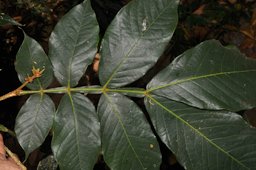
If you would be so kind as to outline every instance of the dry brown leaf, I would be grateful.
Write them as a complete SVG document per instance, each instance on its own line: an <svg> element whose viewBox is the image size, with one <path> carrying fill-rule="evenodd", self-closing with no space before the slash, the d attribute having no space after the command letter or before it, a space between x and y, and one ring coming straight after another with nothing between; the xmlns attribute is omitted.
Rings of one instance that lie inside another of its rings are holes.
<svg viewBox="0 0 256 170"><path fill-rule="evenodd" d="M204 12L204 10L206 6L204 3L203 5L202 5L193 12L193 14L198 15L202 15Z"/></svg>
<svg viewBox="0 0 256 170"><path fill-rule="evenodd" d="M243 41L240 46L240 47L244 53L245 52L247 56L251 57L256 58L256 52L255 54L256 44L256 8L253 12L253 14L249 25L245 27L240 29L240 31L245 37Z"/></svg>
<svg viewBox="0 0 256 170"><path fill-rule="evenodd" d="M252 26L256 27L256 7L253 12L251 23L252 23Z"/></svg>
<svg viewBox="0 0 256 170"><path fill-rule="evenodd" d="M233 4L237 3L237 0L228 0L229 3Z"/></svg>
<svg viewBox="0 0 256 170"><path fill-rule="evenodd" d="M100 54L98 53L97 52L94 58L93 65L93 72L94 70L97 74L99 70L99 66Z"/></svg>
<svg viewBox="0 0 256 170"><path fill-rule="evenodd" d="M253 29L250 27L248 27L239 31L244 34L246 36L251 39L255 39L255 37Z"/></svg>

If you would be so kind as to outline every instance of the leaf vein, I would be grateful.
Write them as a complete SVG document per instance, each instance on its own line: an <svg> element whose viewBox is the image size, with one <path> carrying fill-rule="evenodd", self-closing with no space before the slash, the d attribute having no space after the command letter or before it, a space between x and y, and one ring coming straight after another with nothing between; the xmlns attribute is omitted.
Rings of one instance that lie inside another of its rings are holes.
<svg viewBox="0 0 256 170"><path fill-rule="evenodd" d="M132 150L135 156L139 162L143 169L145 169L145 168L140 159L137 153L132 145L132 143L127 132L123 123L121 119L120 114L112 101L109 96L105 93L103 93L104 95L110 103L112 107L114 113L123 130L125 137L126 138L128 143Z"/></svg>
<svg viewBox="0 0 256 170"><path fill-rule="evenodd" d="M226 155L235 162L241 166L247 169L251 169L245 165L240 161L233 156L224 149L215 143L210 139L202 133L192 125L188 122L169 109L163 105L158 101L150 95L147 95L147 97L151 99L154 102L160 107L169 113L173 116L178 120L182 122L183 124L187 126L191 129L196 133L206 140L209 143L220 151Z"/></svg>
<svg viewBox="0 0 256 170"><path fill-rule="evenodd" d="M256 72L256 69L253 69L249 70L243 70L233 71L221 72L210 74L202 75L198 76L194 76L179 80L163 85L156 87L152 88L146 91L150 92L164 88L175 85L180 84L185 82L194 81L200 79L202 79L212 77L226 75L237 74L241 73Z"/></svg>

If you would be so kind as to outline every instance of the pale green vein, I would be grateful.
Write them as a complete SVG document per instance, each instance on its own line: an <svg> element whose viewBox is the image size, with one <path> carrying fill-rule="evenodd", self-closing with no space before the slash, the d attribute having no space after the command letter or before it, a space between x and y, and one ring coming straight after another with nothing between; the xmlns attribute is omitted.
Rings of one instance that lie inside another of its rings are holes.
<svg viewBox="0 0 256 170"><path fill-rule="evenodd" d="M130 88L132 89L126 89L123 88L119 89L107 89L107 93L109 92L122 94L126 96L135 97L141 98L145 96L145 89L141 88L142 89L134 89Z"/></svg>
<svg viewBox="0 0 256 170"><path fill-rule="evenodd" d="M44 97L45 96L41 94L40 97L39 102L37 104L35 108L36 108L35 111L36 115L39 115L40 109L43 102ZM33 136L31 134L31 132L29 136L28 149L32 149L30 148L32 141L35 142L33 141L35 140L31 140ZM29 128L32 130L32 134L34 130L36 130L35 126L34 128L36 121L35 121L37 118L37 116L35 116L33 126L32 124L32 128ZM27 158L29 155L28 156L26 151L26 160Z"/></svg>
<svg viewBox="0 0 256 170"><path fill-rule="evenodd" d="M110 77L106 83L105 82L104 88L108 87L107 86L111 81L119 69L122 65L127 59L133 51L135 48L138 42L140 41L141 37L140 38L136 40L134 44L130 49L127 54L127 55L124 56L122 60L117 66L114 70L112 74L111 73Z"/></svg>
<svg viewBox="0 0 256 170"><path fill-rule="evenodd" d="M132 150L135 156L139 162L143 169L145 169L145 166L144 168L143 164L140 159L137 153L132 145L132 142L131 142L127 132L123 123L121 119L121 118L120 114L118 110L113 103L109 96L105 93L103 93L104 95L110 103L114 112L114 113L116 116L118 120L118 121L122 128L125 136L127 140L129 145L130 145L130 147Z"/></svg>
<svg viewBox="0 0 256 170"><path fill-rule="evenodd" d="M156 17L145 31L143 31L141 35L139 37L134 43L129 50L126 55L123 56L121 61L120 62L114 70L110 76L107 82L105 83L104 88L108 87L107 86L111 81L117 72L123 64L129 57L130 55L136 47L139 42L142 38L146 32L148 32L152 26L158 19L167 9L172 3L170 1L169 5L166 6Z"/></svg>
<svg viewBox="0 0 256 170"><path fill-rule="evenodd" d="M31 62L32 63L36 62L32 59L32 55L33 53L31 51L30 47L33 45L29 44L28 45L28 41L26 41L26 45L30 55L29 54ZM43 88L41 83L40 78L37 78L36 80L39 87L42 88ZM28 38L27 35L26 36L25 34L26 38ZM35 66L34 66L35 68L37 67ZM32 39L31 41L33 41Z"/></svg>
<svg viewBox="0 0 256 170"><path fill-rule="evenodd" d="M164 88L175 85L183 83L192 81L200 79L208 78L218 76L227 75L243 73L252 72L256 72L256 69L252 69L250 70L246 70L236 71L222 72L210 74L203 75L190 77L185 79L178 80L167 84L152 88L147 91L150 92Z"/></svg>
<svg viewBox="0 0 256 170"><path fill-rule="evenodd" d="M22 90L19 95L37 94L43 93L54 93L59 94L71 92L85 93L94 94L101 94L103 91L103 87L97 86L99 87L90 86L87 86L83 87L77 87L73 88L63 87L59 87L47 89L33 90ZM125 93L129 94L133 94L142 95L144 96L145 92L145 89L142 88L138 89L139 88L131 89L133 88L129 89L122 88L120 89L106 89L107 92Z"/></svg>
<svg viewBox="0 0 256 170"><path fill-rule="evenodd" d="M71 66L75 57L76 56L74 56L77 49L78 40L81 32L82 27L82 23L81 22L78 24L76 25L79 25L79 30L77 31L78 33L76 37L74 46L75 46L72 51L71 53L71 57L69 61L68 70L68 82L67 86L70 87L71 75L71 71L73 71ZM79 21L78 19L77 21ZM63 44L65 44L64 42Z"/></svg>
<svg viewBox="0 0 256 170"><path fill-rule="evenodd" d="M204 139L209 143L215 147L215 148L219 150L232 160L241 166L249 170L251 168L249 168L237 159L222 148L215 143L201 132L190 124L185 120L172 111L170 110L154 98L150 95L147 95L148 98L159 106L163 109L169 113L181 122L190 128L196 133Z"/></svg>
<svg viewBox="0 0 256 170"><path fill-rule="evenodd" d="M75 148L77 148L79 163L80 170L84 169L81 167L82 163L81 161L82 161L80 157L81 155L78 153L81 151L79 145L80 147L79 143L79 139L77 138L81 136L79 135L78 131L78 127L76 111L74 104L73 97L72 99L72 94L70 93L68 93L68 97L69 96L72 108L72 112L74 116L75 122L74 121L75 127L76 139L76 143L77 147Z"/></svg>

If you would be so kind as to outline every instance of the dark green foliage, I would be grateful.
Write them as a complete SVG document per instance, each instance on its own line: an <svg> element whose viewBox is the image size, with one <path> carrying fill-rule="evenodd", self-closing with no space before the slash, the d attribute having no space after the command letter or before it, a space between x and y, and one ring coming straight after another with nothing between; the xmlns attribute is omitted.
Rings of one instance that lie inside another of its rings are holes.
<svg viewBox="0 0 256 170"><path fill-rule="evenodd" d="M244 121L241 116L234 112L254 108L256 104L256 80L256 61L248 59L235 48L225 47L215 40L208 40L185 52L179 56L168 66L154 77L148 84L146 89L129 87L129 85L145 75L150 68L155 64L170 40L176 28L178 20L177 8L178 0L134 0L120 10L106 31L99 50L97 48L99 40L99 29L95 15L88 0L74 7L59 21L51 35L49 49L49 59L38 43L26 35L17 55L16 70L22 83L31 72L32 68L44 69L43 75L27 86L32 90L23 91L22 94L33 94L22 107L16 121L15 129L19 141L27 156L43 142L50 129L53 131L52 150L61 169L76 170L92 169L101 152L106 163L112 170L126 170L159 169L161 161L161 154L155 135L159 136L162 141L176 156L179 163L186 169L202 170L209 169L255 169L256 155L256 130ZM79 82L98 50L101 56L99 68L100 85L94 86L80 86ZM140 106L127 96L144 98L145 105L154 129L154 133ZM46 93L64 93L56 112L53 103ZM97 107L85 96L87 94L101 94ZM53 74L62 87L54 88L48 88L53 78Z"/></svg>

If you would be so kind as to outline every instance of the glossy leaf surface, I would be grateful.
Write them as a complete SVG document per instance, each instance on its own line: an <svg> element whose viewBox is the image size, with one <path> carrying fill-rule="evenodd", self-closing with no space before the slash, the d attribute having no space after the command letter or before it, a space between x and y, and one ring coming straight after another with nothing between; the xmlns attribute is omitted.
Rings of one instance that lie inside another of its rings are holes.
<svg viewBox="0 0 256 170"><path fill-rule="evenodd" d="M186 169L193 170L204 170L235 169L237 170L252 169L256 168L256 129L251 127L243 120L241 116L235 113L222 111L212 111L196 109L196 108L161 97L154 96L151 98L147 98L145 101L147 109L153 122L155 128L159 136L162 140L172 151L176 155L178 160Z"/></svg>
<svg viewBox="0 0 256 170"><path fill-rule="evenodd" d="M53 119L55 110L55 106L53 102L49 96L48 95L44 95L34 94L35 95L31 95L24 105L23 105L18 114L16 118L15 130L17 138L20 144L24 150L26 154L26 159L30 153L41 145L44 141L49 132L52 127Z"/></svg>
<svg viewBox="0 0 256 170"><path fill-rule="evenodd" d="M72 87L77 85L80 79L84 73L88 65L91 64L97 50L98 34L99 30L96 18L94 12L91 7L89 0L85 0L84 2L76 6L67 13L58 23L54 29L50 37L49 44L49 55L53 65L54 69L54 73L61 85L68 86Z"/></svg>
<svg viewBox="0 0 256 170"><path fill-rule="evenodd" d="M177 11L178 0L133 0L121 10L119 12L108 28L103 38L102 45L100 66L99 67L99 76L101 84L112 88L126 85L136 80L144 75L156 62L159 57L163 52L167 44L170 40L176 27L178 18Z"/></svg>
<svg viewBox="0 0 256 170"><path fill-rule="evenodd" d="M226 109L235 111L253 108L256 106L256 83L255 79L256 75L256 60L254 60L247 58L236 49L225 47L215 40L210 40L200 44L194 48L187 51L177 58L165 69L152 79L147 88L151 93L168 98L173 100L182 102L195 107L207 109Z"/></svg>
<svg viewBox="0 0 256 170"><path fill-rule="evenodd" d="M18 74L19 80L23 83L28 76L32 76L32 71L33 67L37 69L44 70L42 75L41 77L36 79L31 83L30 83L26 86L31 89L36 90L43 89L49 86L52 81L53 77L53 73L51 64L48 58L40 44L30 37L28 36L24 33L24 39L16 56L15 68Z"/></svg>
<svg viewBox="0 0 256 170"><path fill-rule="evenodd" d="M84 95L76 93L76 94L67 95L69 94L64 95L60 102L56 115L54 125L52 148L53 152L61 170L68 170L72 169L77 170L91 170L96 162L99 153L100 147L100 137L99 130L100 128L96 112L94 106Z"/></svg>
<svg viewBox="0 0 256 170"><path fill-rule="evenodd" d="M103 94L100 99L98 107L98 112L100 119L101 125L102 147L104 159L108 165L112 170L130 170L145 169L149 170L154 169L158 169L161 161L161 156L156 138L152 132L150 127L143 114L139 107L130 99L120 94L114 93L108 94Z"/></svg>

